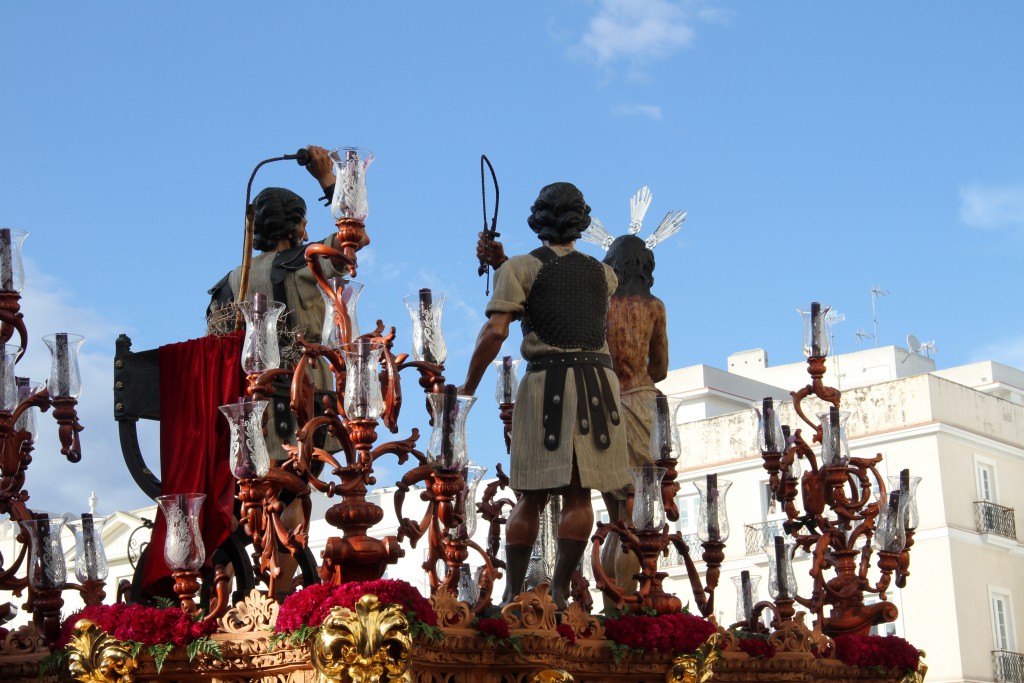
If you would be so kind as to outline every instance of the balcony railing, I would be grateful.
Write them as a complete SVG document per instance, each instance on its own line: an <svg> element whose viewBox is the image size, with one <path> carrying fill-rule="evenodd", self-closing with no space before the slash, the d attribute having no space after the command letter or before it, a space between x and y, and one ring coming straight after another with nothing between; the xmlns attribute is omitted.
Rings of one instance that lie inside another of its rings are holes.
<svg viewBox="0 0 1024 683"><path fill-rule="evenodd" d="M701 556L703 551L698 534L693 533L683 535L683 539L689 549L690 558L695 562L701 561ZM667 557L660 561L661 566L666 567L677 566L683 564L682 558L673 545L670 544Z"/></svg>
<svg viewBox="0 0 1024 683"><path fill-rule="evenodd" d="M978 531L984 533L993 533L1011 539L1016 539L1015 517L1014 508L1004 507L988 501L975 501L975 517Z"/></svg>
<svg viewBox="0 0 1024 683"><path fill-rule="evenodd" d="M788 536L783 528L783 520L774 520L761 523L744 525L745 535L745 549L747 555L753 555L761 552L764 546L773 543L774 536Z"/></svg>
<svg viewBox="0 0 1024 683"><path fill-rule="evenodd" d="M997 650L992 652L995 681L998 683L1024 683L1024 654L1001 650Z"/></svg>

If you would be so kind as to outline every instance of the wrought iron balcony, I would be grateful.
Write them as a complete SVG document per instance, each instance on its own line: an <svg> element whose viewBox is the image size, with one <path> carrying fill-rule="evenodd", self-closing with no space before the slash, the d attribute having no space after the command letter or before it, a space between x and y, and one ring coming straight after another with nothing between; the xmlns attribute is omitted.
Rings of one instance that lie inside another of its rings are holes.
<svg viewBox="0 0 1024 683"><path fill-rule="evenodd" d="M775 536L785 536L787 535L783 528L783 524L784 520L773 520L761 523L744 525L745 535L745 550L747 555L753 555L761 552L764 545L771 544Z"/></svg>
<svg viewBox="0 0 1024 683"><path fill-rule="evenodd" d="M1024 683L1024 654L1001 650L997 650L992 652L995 681L998 683Z"/></svg>
<svg viewBox="0 0 1024 683"><path fill-rule="evenodd" d="M683 535L683 539L689 549L691 558L696 562L701 560L701 555L703 551L699 537L697 533ZM666 558L662 560L660 564L665 567L683 565L683 560L673 544L668 547L668 554Z"/></svg>
<svg viewBox="0 0 1024 683"><path fill-rule="evenodd" d="M988 501L975 501L975 517L978 531L984 533L993 533L1011 539L1016 539L1015 515L1013 508L1004 507Z"/></svg>

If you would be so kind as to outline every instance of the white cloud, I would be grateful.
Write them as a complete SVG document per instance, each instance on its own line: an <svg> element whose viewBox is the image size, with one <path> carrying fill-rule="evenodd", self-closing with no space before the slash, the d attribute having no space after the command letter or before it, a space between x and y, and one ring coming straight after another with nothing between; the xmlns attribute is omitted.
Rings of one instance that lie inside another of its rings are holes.
<svg viewBox="0 0 1024 683"><path fill-rule="evenodd" d="M622 59L636 64L664 58L676 51L691 46L695 35L691 18L680 3L667 0L601 0L597 14L590 19L587 29L580 42L574 49L574 53L603 66Z"/></svg>
<svg viewBox="0 0 1024 683"><path fill-rule="evenodd" d="M989 186L974 185L962 187L960 191L960 217L965 224L974 228L988 230L1009 227L1024 228L1024 182L1013 185Z"/></svg>
<svg viewBox="0 0 1024 683"><path fill-rule="evenodd" d="M617 115L628 116L645 116L653 120L662 120L662 111L660 106L656 105L630 104L612 106L612 113Z"/></svg>

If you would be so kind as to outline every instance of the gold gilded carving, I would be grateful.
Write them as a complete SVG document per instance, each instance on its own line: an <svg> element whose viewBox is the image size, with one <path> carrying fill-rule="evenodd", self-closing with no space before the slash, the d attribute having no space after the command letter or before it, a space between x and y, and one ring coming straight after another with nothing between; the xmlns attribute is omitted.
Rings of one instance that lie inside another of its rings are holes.
<svg viewBox="0 0 1024 683"><path fill-rule="evenodd" d="M69 655L69 669L72 677L81 683L131 683L134 679L132 673L137 667L137 661L131 654L129 646L124 642L116 640L101 630L91 621L84 619L76 622L74 633L68 644Z"/></svg>
<svg viewBox="0 0 1024 683"><path fill-rule="evenodd" d="M713 677L713 668L720 656L719 642L721 634L716 632L709 637L696 653L689 655L682 655L675 658L670 669L665 676L666 683L704 683Z"/></svg>
<svg viewBox="0 0 1024 683"><path fill-rule="evenodd" d="M548 669L539 672L529 680L532 683L572 683L575 679L566 671L562 669Z"/></svg>
<svg viewBox="0 0 1024 683"><path fill-rule="evenodd" d="M924 650L919 650L919 665L917 670L904 676L898 683L923 683L928 670L928 667L924 660L926 654Z"/></svg>
<svg viewBox="0 0 1024 683"><path fill-rule="evenodd" d="M311 663L318 673L320 682L341 681L356 683L380 683L384 681L400 681L411 683L409 671L409 657L412 645L408 620L397 605L383 607L375 595L364 595L356 605L355 611L339 607L333 608L313 642L311 649Z"/></svg>
<svg viewBox="0 0 1024 683"><path fill-rule="evenodd" d="M538 586L533 591L521 593L510 603L500 610L504 619L511 629L556 630L556 606L549 594L549 585L545 583Z"/></svg>
<svg viewBox="0 0 1024 683"><path fill-rule="evenodd" d="M464 602L459 602L457 596L448 588L441 586L429 600L437 615L439 627L446 629L450 628L459 629L469 628L474 616L469 605Z"/></svg>
<svg viewBox="0 0 1024 683"><path fill-rule="evenodd" d="M222 632L231 633L263 633L271 629L276 620L279 608L277 603L263 595L260 591L253 589L247 597L232 608L219 620L219 628Z"/></svg>

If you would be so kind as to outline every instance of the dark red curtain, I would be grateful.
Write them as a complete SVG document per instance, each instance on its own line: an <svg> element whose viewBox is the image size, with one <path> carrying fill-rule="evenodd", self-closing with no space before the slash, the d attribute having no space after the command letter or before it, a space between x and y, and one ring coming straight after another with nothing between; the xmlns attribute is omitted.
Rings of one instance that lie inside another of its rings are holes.
<svg viewBox="0 0 1024 683"><path fill-rule="evenodd" d="M202 511L201 528L205 545L207 567L213 554L229 535L234 503L235 482L228 465L230 429L218 407L238 400L245 392L245 378L240 362L243 334L239 332L228 336L212 336L159 347L160 382L160 463L163 494L202 492L207 495ZM173 595L170 571L164 562L163 551L166 528L163 515L158 513L151 539L142 581L143 595Z"/></svg>

